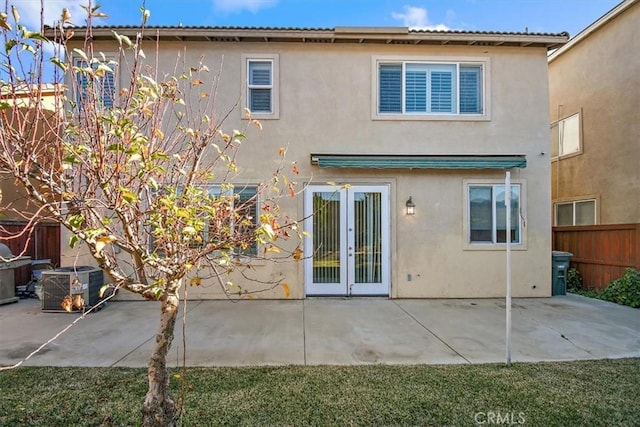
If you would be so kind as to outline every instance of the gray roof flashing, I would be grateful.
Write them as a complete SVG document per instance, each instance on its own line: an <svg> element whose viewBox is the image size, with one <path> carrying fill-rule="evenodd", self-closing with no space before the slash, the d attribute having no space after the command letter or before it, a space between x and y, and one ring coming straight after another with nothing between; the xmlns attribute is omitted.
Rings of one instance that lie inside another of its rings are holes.
<svg viewBox="0 0 640 427"><path fill-rule="evenodd" d="M564 32L554 34L548 33L495 32L481 31L444 31L413 29L405 27L356 27L310 28L246 27L178 26L154 26L145 28L145 39L160 40L219 42L312 43L390 44L423 45L441 45L535 47L550 49L556 49L568 41L569 37L568 33ZM91 29L93 40L114 40L113 32L134 37L141 29L137 26L95 26ZM87 27L72 27L74 34L73 39L83 39ZM45 34L51 38L55 38L57 31L51 27L46 27Z"/></svg>

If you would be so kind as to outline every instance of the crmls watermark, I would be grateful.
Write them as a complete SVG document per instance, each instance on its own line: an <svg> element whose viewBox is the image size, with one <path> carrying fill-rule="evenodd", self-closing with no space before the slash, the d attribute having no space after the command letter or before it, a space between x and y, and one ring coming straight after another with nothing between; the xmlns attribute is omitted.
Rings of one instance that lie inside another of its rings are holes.
<svg viewBox="0 0 640 427"><path fill-rule="evenodd" d="M477 412L474 416L474 420L477 425L521 425L526 423L525 412L512 412L488 411L486 412Z"/></svg>

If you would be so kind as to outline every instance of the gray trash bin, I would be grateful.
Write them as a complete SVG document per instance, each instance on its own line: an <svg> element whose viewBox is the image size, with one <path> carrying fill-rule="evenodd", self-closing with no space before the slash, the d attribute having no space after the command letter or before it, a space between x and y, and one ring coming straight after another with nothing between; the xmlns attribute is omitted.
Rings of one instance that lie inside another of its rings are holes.
<svg viewBox="0 0 640 427"><path fill-rule="evenodd" d="M552 295L566 295L567 279L568 269L569 271L570 260L573 255L572 253L559 251L552 251Z"/></svg>

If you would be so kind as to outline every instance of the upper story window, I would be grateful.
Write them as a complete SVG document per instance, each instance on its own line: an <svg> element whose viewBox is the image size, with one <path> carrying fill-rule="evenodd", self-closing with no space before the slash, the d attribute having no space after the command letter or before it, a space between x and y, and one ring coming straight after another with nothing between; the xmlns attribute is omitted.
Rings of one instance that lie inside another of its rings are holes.
<svg viewBox="0 0 640 427"><path fill-rule="evenodd" d="M248 63L248 80L247 84L248 90L248 107L252 112L259 113L272 113L272 96L273 84L272 77L273 63L270 61L256 61L250 60Z"/></svg>
<svg viewBox="0 0 640 427"><path fill-rule="evenodd" d="M588 199L586 200L577 200L566 202L555 203L555 226L596 225L596 199Z"/></svg>
<svg viewBox="0 0 640 427"><path fill-rule="evenodd" d="M551 142L552 158L556 158L566 156L578 154L582 153L581 132L581 128L580 113L576 113L551 125Z"/></svg>
<svg viewBox="0 0 640 427"><path fill-rule="evenodd" d="M100 107L109 108L113 107L114 103L116 90L115 73L115 63L108 61L103 63L97 62L92 62L90 68L84 60L77 58L73 62L75 67L78 69L75 75L77 88L76 93L75 100L79 107L86 102L96 102Z"/></svg>
<svg viewBox="0 0 640 427"><path fill-rule="evenodd" d="M486 113L485 81L486 63L479 61L467 62L405 61L379 58L376 62L377 80L376 95L376 117L380 117L397 115L408 116L421 116L425 118L436 116L452 116L456 118L467 116L484 117Z"/></svg>
<svg viewBox="0 0 640 427"><path fill-rule="evenodd" d="M243 55L245 65L243 68L243 81L247 83L245 88L246 98L245 107L251 111L252 116L259 118L279 118L279 101L278 86L279 64L278 55L274 55L257 54L255 55Z"/></svg>

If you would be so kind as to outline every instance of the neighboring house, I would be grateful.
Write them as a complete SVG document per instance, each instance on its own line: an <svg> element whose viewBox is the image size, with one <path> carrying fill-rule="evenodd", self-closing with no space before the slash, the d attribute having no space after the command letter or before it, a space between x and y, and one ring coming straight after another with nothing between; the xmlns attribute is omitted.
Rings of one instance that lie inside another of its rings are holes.
<svg viewBox="0 0 640 427"><path fill-rule="evenodd" d="M197 64L201 56L210 70L221 69L217 98L220 111L242 99L224 129L243 128L245 106L262 122L265 130L249 135L250 150L241 151L238 163L243 169L237 182L251 192L251 185L267 179L272 163L263 160L274 158L279 146L288 146L287 158L298 162L300 182L309 182L303 196L281 206L290 217L301 218L320 208L320 212L306 221L305 258L299 262L257 265L253 271L263 280L283 278L291 287L291 297L373 295L396 298L497 297L505 295L505 240L508 232L513 242L512 279L514 297L546 297L551 295L551 211L548 110L547 52L566 43L568 34L416 31L405 28L340 27L331 29L181 27L147 28L148 34L159 34L159 67L170 73L177 57L185 51L186 62ZM91 32L97 48L108 55L117 51L112 31L135 37L136 27L97 27ZM512 171L512 230L505 230L505 171ZM217 286L190 288L189 298L222 298ZM280 299L280 289L257 296ZM126 82L105 82L116 90ZM327 183L350 184L343 189ZM66 248L68 261L74 255ZM252 283L243 283L251 291Z"/></svg>
<svg viewBox="0 0 640 427"><path fill-rule="evenodd" d="M20 185L16 185L15 178L9 174L0 173L0 192L2 196L0 203L2 207L0 214L0 243L6 244L14 255L23 254L30 257L34 260L41 259L49 259L57 266L60 262L60 226L42 217L31 233L25 233L18 238L2 239L4 237L18 234L24 230L37 209L35 205L28 197ZM27 113L23 118L29 120L28 112L35 100L33 96L37 91L36 87L25 88L9 93L0 93L0 101L22 106ZM39 92L41 107L55 115L55 85L42 85ZM30 267L25 267L16 271L15 282L20 285L26 283L30 278L31 274ZM0 117L0 126L17 126L11 113L11 109L4 109ZM42 128L36 125L33 132L42 132ZM4 149L1 144L0 149Z"/></svg>
<svg viewBox="0 0 640 427"><path fill-rule="evenodd" d="M572 253L571 266L579 271L583 280L583 286L589 289L601 289L624 274L628 267L640 269L640 7L640 0L624 0L549 56L550 116L552 135L552 186L553 248Z"/></svg>
<svg viewBox="0 0 640 427"><path fill-rule="evenodd" d="M640 223L640 0L625 0L574 37L566 44L552 53L549 58L550 116L552 134L552 190L554 226Z"/></svg>

